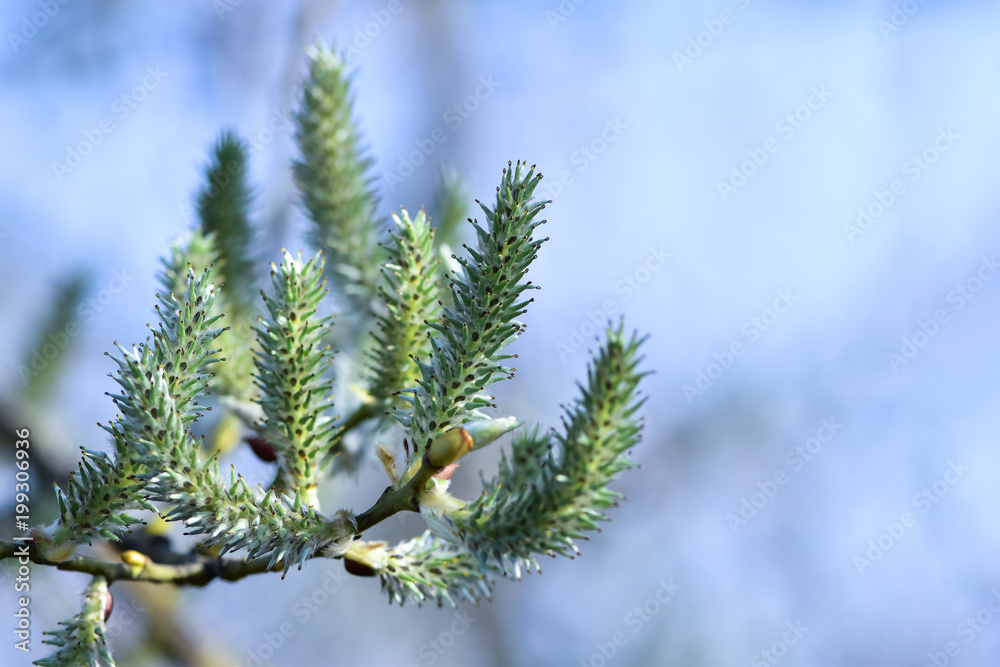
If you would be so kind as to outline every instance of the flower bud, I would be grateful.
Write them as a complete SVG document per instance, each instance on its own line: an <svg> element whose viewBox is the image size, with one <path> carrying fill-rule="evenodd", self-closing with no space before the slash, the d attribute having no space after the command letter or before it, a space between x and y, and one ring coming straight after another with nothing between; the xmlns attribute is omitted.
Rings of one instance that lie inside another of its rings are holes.
<svg viewBox="0 0 1000 667"><path fill-rule="evenodd" d="M344 564L347 572L353 575L361 577L371 577L376 575L378 573L371 566L365 563L348 558L344 558Z"/></svg>
<svg viewBox="0 0 1000 667"><path fill-rule="evenodd" d="M104 621L107 622L111 615L114 607L114 599L112 594L110 590L107 590L106 593L104 611Z"/></svg>
<svg viewBox="0 0 1000 667"><path fill-rule="evenodd" d="M436 438L432 443L425 456L429 464L435 468L443 468L451 464L473 449L473 439L465 428L459 427L450 430Z"/></svg>
<svg viewBox="0 0 1000 667"><path fill-rule="evenodd" d="M120 554L120 559L123 563L133 567L144 568L148 562L148 557L138 551L132 550L128 550Z"/></svg>
<svg viewBox="0 0 1000 667"><path fill-rule="evenodd" d="M444 480L450 480L450 479L454 472L460 465L456 463L453 463L446 466L437 474L433 475L433 478Z"/></svg>
<svg viewBox="0 0 1000 667"><path fill-rule="evenodd" d="M258 436L252 436L244 439L250 446L259 459L265 462L274 462L277 458L277 452L275 447L264 439Z"/></svg>
<svg viewBox="0 0 1000 667"><path fill-rule="evenodd" d="M463 424L463 428L468 432L474 441L473 449L479 449L494 442L502 436L516 428L520 425L515 417L508 417L497 419L483 419L470 422Z"/></svg>

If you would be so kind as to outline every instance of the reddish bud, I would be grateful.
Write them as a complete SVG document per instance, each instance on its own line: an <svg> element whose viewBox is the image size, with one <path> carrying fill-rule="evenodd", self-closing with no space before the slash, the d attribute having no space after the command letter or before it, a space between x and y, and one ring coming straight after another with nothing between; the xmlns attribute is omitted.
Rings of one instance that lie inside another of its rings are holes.
<svg viewBox="0 0 1000 667"><path fill-rule="evenodd" d="M265 462L274 462L277 458L277 452L274 446L259 436L252 436L244 438L259 459Z"/></svg>
<svg viewBox="0 0 1000 667"><path fill-rule="evenodd" d="M446 466L438 473L432 476L443 480L449 480L455 470L459 467L459 463L453 463Z"/></svg>
<svg viewBox="0 0 1000 667"><path fill-rule="evenodd" d="M106 594L104 614L104 621L107 622L109 618L112 613L114 606L114 599L112 594L110 590L106 590Z"/></svg>

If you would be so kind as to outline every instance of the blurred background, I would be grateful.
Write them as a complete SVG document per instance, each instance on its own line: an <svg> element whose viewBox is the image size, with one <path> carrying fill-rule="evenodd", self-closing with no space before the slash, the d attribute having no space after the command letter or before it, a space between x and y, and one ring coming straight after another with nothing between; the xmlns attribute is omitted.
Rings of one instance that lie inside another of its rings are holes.
<svg viewBox="0 0 1000 667"><path fill-rule="evenodd" d="M387 606L376 580L345 576L341 562L310 562L302 571L179 591L118 584L109 633L120 665L987 665L1000 656L998 387L1000 302L1000 125L1000 6L993 2L675 3L382 1L360 2L217 0L179 8L162 3L13 0L3 3L0 54L0 279L0 413L7 442L14 428L31 428L41 489L75 468L79 447L108 447L95 422L113 419L111 341L141 342L152 319L158 257L194 223L193 198L217 133L229 127L250 143L261 276L282 247L303 249L306 225L288 167L296 155L291 118L308 45L319 37L343 46L355 71L356 114L370 150L383 213L432 205L440 169L451 166L464 176L470 197L491 198L507 160L526 159L543 171L550 236L529 276L541 287L517 348L519 377L495 387L501 414L554 426L584 371L597 325L624 313L628 327L647 333L646 434L632 457L642 465L615 484L628 498L576 559L546 561L543 575L498 583L492 604L455 610ZM33 660L50 653L38 634L76 611L87 577L35 567ZM382 471L370 465L348 487L324 490L324 503L366 508L385 484ZM37 376L26 372L61 310L76 327ZM486 450L455 476L459 494L478 493L477 466L492 475L498 452ZM252 478L267 480L267 468L241 449L230 460ZM2 608L15 605L10 562L0 567ZM396 540L418 532L419 520L385 525L382 536ZM24 655L3 642L0 664L27 664ZM55 515L41 492L34 513ZM14 479L8 456L1 474Z"/></svg>

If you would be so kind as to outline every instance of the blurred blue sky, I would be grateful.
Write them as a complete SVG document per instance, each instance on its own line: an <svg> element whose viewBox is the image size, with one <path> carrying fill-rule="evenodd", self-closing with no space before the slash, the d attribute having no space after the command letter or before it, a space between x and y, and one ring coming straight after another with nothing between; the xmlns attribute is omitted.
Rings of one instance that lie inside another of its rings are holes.
<svg viewBox="0 0 1000 667"><path fill-rule="evenodd" d="M1000 590L997 455L1000 282L1000 169L1000 5L994 2L707 3L446 2L346 3L217 0L182 9L163 3L68 2L25 38L45 1L4 2L0 51L0 277L0 366L5 394L17 391L19 364L59 280L81 266L91 272L92 297L111 287L115 271L130 278L87 323L55 404L74 443L100 447L105 439L92 423L113 417L106 351L114 340L139 341L151 316L157 264L169 241L189 227L192 196L216 133L229 126L252 141L260 260L303 247L304 222L288 170L295 151L287 121L308 43L318 37L352 46L358 119L372 153L384 212L432 204L437 168L449 164L466 176L472 197L489 198L508 159L537 163L548 187L547 242L531 272L539 291L517 344L519 377L496 388L502 411L553 426L585 368L591 320L624 313L629 327L648 333L647 434L633 456L643 467L618 483L629 499L577 560L545 563L545 576L499 585L494 604L471 611L476 620L442 653L426 648L456 623L450 610L388 608L372 581L352 579L304 626L291 609L321 582L330 564L312 563L301 573L185 592L191 632L239 665L285 620L298 629L266 664L505 665L923 665L953 641L959 652L947 664L994 665L1000 652L1000 618L986 606ZM57 601L35 609L51 628L77 602L66 574L39 585ZM843 426L807 460L789 451L808 446L826 418ZM672 581L680 590L639 623L633 613ZM367 472L348 502L363 505L383 482ZM53 166L82 142L97 145L69 172ZM431 140L435 149L411 175L399 163ZM878 540L891 545L871 567L857 564ZM731 520L759 491L757 513L741 526ZM601 654L619 631L626 640L609 659ZM491 472L497 453L482 452L478 463ZM897 539L891 534L908 511L913 519ZM874 217L867 229L856 227L861 208ZM472 464L463 490L477 492ZM0 662L21 659L5 644ZM980 612L981 631L962 624ZM809 628L799 638L785 623Z"/></svg>

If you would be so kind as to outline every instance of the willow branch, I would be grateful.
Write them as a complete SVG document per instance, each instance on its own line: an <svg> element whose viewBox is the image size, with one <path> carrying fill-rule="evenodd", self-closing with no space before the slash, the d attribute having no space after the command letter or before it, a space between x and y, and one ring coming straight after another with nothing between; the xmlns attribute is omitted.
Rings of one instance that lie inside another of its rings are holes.
<svg viewBox="0 0 1000 667"><path fill-rule="evenodd" d="M425 454L419 467L405 484L396 490L388 486L374 506L354 517L358 536L368 529L400 511L420 511L418 498L424 491L428 481L443 469L432 465Z"/></svg>
<svg viewBox="0 0 1000 667"><path fill-rule="evenodd" d="M87 573L94 576L103 576L110 584L116 581L135 581L153 583L167 583L177 585L204 586L216 579L236 581L249 576L270 571L281 572L284 564L280 561L268 569L269 558L264 557L246 561L235 558L226 558L215 560L202 560L190 563L170 565L156 563L143 556L144 562L138 564L114 563L95 558L78 556L57 563L43 558L33 546L29 545L27 558L32 562L40 565L56 567L61 570ZM2 541L0 545L0 560L9 558L22 557L21 546Z"/></svg>

